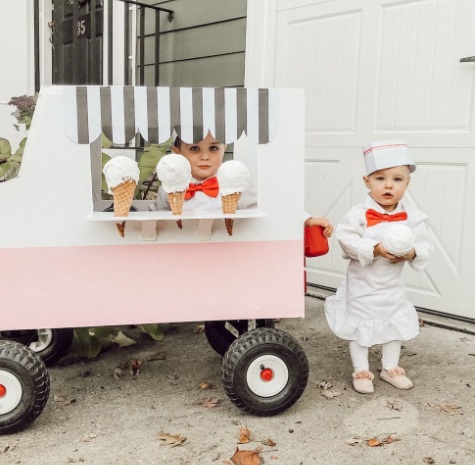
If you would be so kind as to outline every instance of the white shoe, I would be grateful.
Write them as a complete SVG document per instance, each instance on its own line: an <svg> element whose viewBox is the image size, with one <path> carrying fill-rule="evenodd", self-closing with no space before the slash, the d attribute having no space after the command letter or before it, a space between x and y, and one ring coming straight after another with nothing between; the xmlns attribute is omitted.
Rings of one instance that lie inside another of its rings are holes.
<svg viewBox="0 0 475 465"><path fill-rule="evenodd" d="M400 367L396 367L396 368L389 370L382 369L380 374L380 378L385 381L399 389L410 389L414 386L410 379L406 377L404 369Z"/></svg>
<svg viewBox="0 0 475 465"><path fill-rule="evenodd" d="M372 381L374 378L374 374L367 370L361 370L358 372L352 374L353 382L353 388L358 392L364 394L370 394L374 393L374 387Z"/></svg>

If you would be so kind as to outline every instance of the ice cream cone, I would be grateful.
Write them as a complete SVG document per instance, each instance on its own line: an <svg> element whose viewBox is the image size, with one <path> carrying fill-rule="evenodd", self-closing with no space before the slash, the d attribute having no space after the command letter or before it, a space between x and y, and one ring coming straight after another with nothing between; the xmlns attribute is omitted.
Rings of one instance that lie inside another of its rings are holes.
<svg viewBox="0 0 475 465"><path fill-rule="evenodd" d="M222 196L221 198L222 202L222 212L225 214L235 214L237 209L238 203L241 198L242 192L236 192L231 194ZM233 226L234 220L231 218L225 218L225 223L227 231L229 236L231 236L233 231Z"/></svg>
<svg viewBox="0 0 475 465"><path fill-rule="evenodd" d="M181 192L171 192L167 194L171 210L173 215L181 215L182 213L184 201L186 190L185 190Z"/></svg>
<svg viewBox="0 0 475 465"><path fill-rule="evenodd" d="M132 180L128 180L111 189L114 197L114 216L119 217L125 217L129 215L130 207L131 207L136 186L136 182ZM120 235L124 238L125 222L115 224L116 225Z"/></svg>
<svg viewBox="0 0 475 465"><path fill-rule="evenodd" d="M181 192L172 192L167 194L168 199L170 206L173 215L181 215L182 213L184 201L185 197L186 189ZM181 220L177 220L176 222L179 228L182 229L182 224Z"/></svg>
<svg viewBox="0 0 475 465"><path fill-rule="evenodd" d="M118 216L123 217L128 216L132 202L136 186L136 181L129 180L120 184L112 189L112 191L114 198L114 216Z"/></svg>

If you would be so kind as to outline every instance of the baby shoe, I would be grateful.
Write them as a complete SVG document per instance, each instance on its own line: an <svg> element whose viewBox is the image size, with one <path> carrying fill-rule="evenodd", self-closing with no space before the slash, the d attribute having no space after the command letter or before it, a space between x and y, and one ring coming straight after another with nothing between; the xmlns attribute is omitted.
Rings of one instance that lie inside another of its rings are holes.
<svg viewBox="0 0 475 465"><path fill-rule="evenodd" d="M380 378L385 381L391 384L399 389L412 389L413 385L410 379L405 376L405 371L401 367L397 367L389 370L382 369L380 374Z"/></svg>
<svg viewBox="0 0 475 465"><path fill-rule="evenodd" d="M353 386L356 391L363 394L372 394L374 391L372 380L374 379L374 374L367 370L361 370L356 373L352 373L353 381Z"/></svg>

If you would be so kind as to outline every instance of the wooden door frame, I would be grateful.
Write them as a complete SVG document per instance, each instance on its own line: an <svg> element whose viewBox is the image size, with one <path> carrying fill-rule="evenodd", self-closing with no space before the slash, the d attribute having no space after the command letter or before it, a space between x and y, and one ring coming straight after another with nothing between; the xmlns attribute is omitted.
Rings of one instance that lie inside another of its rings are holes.
<svg viewBox="0 0 475 465"><path fill-rule="evenodd" d="M247 22L245 66L245 76L244 83L245 87L274 87L275 51L275 43L277 12L277 6L278 0L248 0L247 9ZM261 58L265 56L265 61Z"/></svg>

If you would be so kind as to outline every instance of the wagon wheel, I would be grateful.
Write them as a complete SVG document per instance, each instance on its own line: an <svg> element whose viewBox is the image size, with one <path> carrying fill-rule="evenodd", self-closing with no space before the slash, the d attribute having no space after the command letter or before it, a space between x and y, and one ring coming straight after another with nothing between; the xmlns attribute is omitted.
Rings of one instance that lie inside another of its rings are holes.
<svg viewBox="0 0 475 465"><path fill-rule="evenodd" d="M49 377L46 367L39 356L23 345L12 341L0 341L0 434L9 434L22 430L37 418L43 410L48 400L50 383Z"/></svg>
<svg viewBox="0 0 475 465"><path fill-rule="evenodd" d="M205 322L205 334L210 345L219 355L224 356L224 355L232 343L240 336L248 331L249 331L250 322L255 321L255 325L252 329L264 327L269 328L274 328L274 321L271 319L257 319L259 320L240 320L218 321L209 321Z"/></svg>
<svg viewBox="0 0 475 465"><path fill-rule="evenodd" d="M244 411L251 414L261 416L271 416L284 411L292 406L302 395L307 385L309 370L307 357L297 340L284 331L271 328L259 328L245 334L231 344L223 360L222 375L224 389L231 402Z"/></svg>
<svg viewBox="0 0 475 465"><path fill-rule="evenodd" d="M53 329L37 329L37 338L29 343L29 348L34 352L41 357L46 366L51 366L66 354L69 350L71 346L74 334L74 330L71 328L57 328Z"/></svg>
<svg viewBox="0 0 475 465"><path fill-rule="evenodd" d="M72 343L74 332L73 328L57 328L55 329L21 330L5 331L0 331L0 340L6 340L18 342L29 347L34 352L41 357L43 361L47 366L51 366L68 352Z"/></svg>

